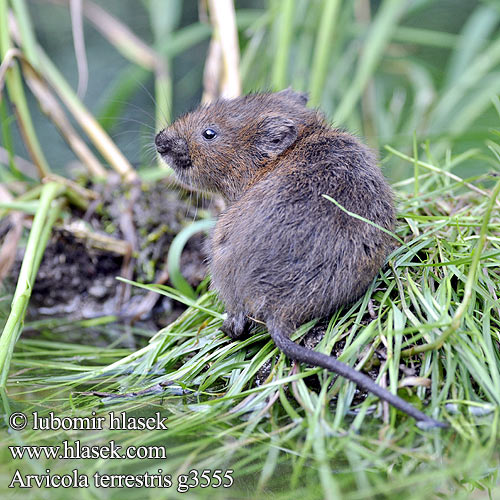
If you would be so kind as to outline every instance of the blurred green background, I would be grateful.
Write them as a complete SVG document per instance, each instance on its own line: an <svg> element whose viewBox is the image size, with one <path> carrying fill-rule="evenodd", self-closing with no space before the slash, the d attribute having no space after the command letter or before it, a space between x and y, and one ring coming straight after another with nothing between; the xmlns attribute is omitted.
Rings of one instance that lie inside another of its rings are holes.
<svg viewBox="0 0 500 500"><path fill-rule="evenodd" d="M500 57L499 36L500 2L472 0L424 0L387 2L359 0L339 3L336 21L331 23L325 80L316 103L334 123L362 136L375 148L381 150L386 143L404 150L412 144L413 134L430 142L438 161L448 148L455 155L490 138L490 128L498 125L498 117L491 100L500 90ZM134 166L149 164L155 156L147 148L153 138L155 108L153 75L139 69L122 56L90 23L85 21L85 38L90 76L84 102L108 129L112 137ZM99 4L123 22L148 45L155 46L151 25L156 11L168 17L176 32L187 35L187 47L170 61L173 90L170 113L174 117L196 106L201 99L203 70L210 36L210 26L199 24L197 0L176 1L98 0ZM235 4L240 24L241 73L244 92L275 88L279 83L273 73L277 62L280 41L283 37L283 16L287 15L287 1L237 0ZM318 50L318 32L325 13L324 2L317 0L295 0L289 12L289 41L284 84L303 91L311 91L313 73L313 59ZM37 0L29 5L38 40L71 84L77 88L78 76L68 7ZM75 158L57 132L38 111L33 99L29 96L36 129L50 165L61 173ZM352 108L336 116L340 105L363 70L365 74L361 91ZM375 28L387 38L372 66L362 59L368 58ZM405 178L412 172L399 161L389 161L384 173L393 180ZM467 176L483 172L488 167L469 160L460 166L456 173ZM126 80L131 84L125 93L117 92ZM17 136L16 150L27 156ZM122 109L109 114L113 102ZM190 40L189 29L202 27L195 32ZM387 21L380 19L385 8Z"/></svg>

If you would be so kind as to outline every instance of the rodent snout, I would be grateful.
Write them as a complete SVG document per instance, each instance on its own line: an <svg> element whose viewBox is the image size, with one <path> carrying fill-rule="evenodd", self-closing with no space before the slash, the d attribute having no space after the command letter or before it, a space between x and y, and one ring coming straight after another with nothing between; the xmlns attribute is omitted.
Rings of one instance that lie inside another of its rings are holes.
<svg viewBox="0 0 500 500"><path fill-rule="evenodd" d="M155 141L156 148L158 153L163 155L166 154L182 155L188 153L188 146L186 140L180 137L173 135L165 129L156 134Z"/></svg>
<svg viewBox="0 0 500 500"><path fill-rule="evenodd" d="M172 141L170 137L169 137L164 129L157 134L155 138L155 142L156 148L158 153L162 155L168 153L172 148Z"/></svg>
<svg viewBox="0 0 500 500"><path fill-rule="evenodd" d="M171 131L164 129L157 134L155 138L155 143L157 151L169 165L175 168L177 167L183 169L187 168L191 166L191 160L189 154L189 149L187 141L184 138L173 135Z"/></svg>

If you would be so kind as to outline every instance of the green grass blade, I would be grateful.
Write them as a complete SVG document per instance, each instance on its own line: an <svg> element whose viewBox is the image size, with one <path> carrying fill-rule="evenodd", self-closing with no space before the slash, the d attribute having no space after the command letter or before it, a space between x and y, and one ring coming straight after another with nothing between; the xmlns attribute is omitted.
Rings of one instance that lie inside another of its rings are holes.
<svg viewBox="0 0 500 500"><path fill-rule="evenodd" d="M368 81L372 77L379 62L382 57L387 44L390 40L392 33L400 18L405 8L405 3L398 0L385 0L379 8L364 44L364 49L358 63L352 83L343 97L337 110L334 116L334 122L339 123L343 123L353 110L362 94Z"/></svg>
<svg viewBox="0 0 500 500"><path fill-rule="evenodd" d="M324 0L321 17L321 21L316 41L314 54L311 73L310 88L310 104L317 107L320 103L323 87L326 79L335 31L339 8L341 3L340 0Z"/></svg>
<svg viewBox="0 0 500 500"><path fill-rule="evenodd" d="M454 85L461 75L467 71L467 67L471 64L476 56L480 51L497 25L500 17L500 12L491 6L485 5L479 5L468 19L454 48L446 73L444 87L448 88Z"/></svg>
<svg viewBox="0 0 500 500"><path fill-rule="evenodd" d="M273 90L279 90L287 87L287 73L290 54L290 47L292 40L294 21L295 4L294 0L283 0L276 3L276 10L278 18L278 38L271 80Z"/></svg>
<svg viewBox="0 0 500 500"><path fill-rule="evenodd" d="M176 288L185 295L193 299L196 298L196 294L192 288L182 275L180 269L180 260L183 248L191 236L202 231L207 231L214 226L214 220L201 220L191 224L179 232L171 243L168 254L167 261L167 267L170 280L174 286Z"/></svg>
<svg viewBox="0 0 500 500"><path fill-rule="evenodd" d="M42 190L39 207L34 219L18 279L15 293L12 302L12 308L0 338L0 387L5 387L7 380L13 349L22 330L24 318L36 275L52 225L59 214L60 205L52 206L52 202L64 191L64 187L54 183L47 183Z"/></svg>

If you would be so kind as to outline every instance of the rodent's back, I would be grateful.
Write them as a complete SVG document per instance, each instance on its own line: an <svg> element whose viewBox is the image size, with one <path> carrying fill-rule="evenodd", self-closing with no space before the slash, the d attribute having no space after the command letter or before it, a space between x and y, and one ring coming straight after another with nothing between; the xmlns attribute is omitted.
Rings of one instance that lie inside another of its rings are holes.
<svg viewBox="0 0 500 500"><path fill-rule="evenodd" d="M373 154L352 135L330 128L320 113L307 107L305 95L289 90L271 94L257 94L203 106L181 118L156 136L157 149L171 165L182 180L198 188L221 192L230 202L228 210L219 217L211 245L211 267L212 281L231 315L250 316L267 321L271 316L286 319L295 325L312 318L325 315L342 305L352 301L365 291L390 251L391 237L369 224L350 216L322 195L330 196L346 209L387 229L394 227L394 212L391 191L377 166Z"/></svg>
<svg viewBox="0 0 500 500"><path fill-rule="evenodd" d="M257 179L219 219L213 238L211 266L214 286L230 310L244 309L249 315L265 321L272 318L297 326L305 321L328 314L340 306L354 300L364 292L380 268L391 247L391 237L369 224L353 217L322 196L329 195L347 210L357 214L389 230L394 227L394 212L391 192L379 169L371 152L350 135L329 129L321 129L303 139L290 148L268 169L258 175Z"/></svg>
<svg viewBox="0 0 500 500"><path fill-rule="evenodd" d="M247 332L250 318L265 321L276 346L292 359L323 367L345 377L390 403L428 426L446 427L375 383L370 378L330 356L303 347L289 340L292 332L303 322L326 315L359 297L370 284L393 246L392 237L380 229L347 213L356 214L388 230L393 229L395 217L391 191L369 150L350 135L329 128L319 114L307 108L305 95L288 90L273 94L258 94L208 106L187 115L156 136L157 150L171 165L182 180L202 189L219 191L229 200L229 208L219 217L211 242L211 264L212 282L226 306L227 317L220 329L233 338L239 338ZM324 193L337 201L345 210L324 198Z"/></svg>

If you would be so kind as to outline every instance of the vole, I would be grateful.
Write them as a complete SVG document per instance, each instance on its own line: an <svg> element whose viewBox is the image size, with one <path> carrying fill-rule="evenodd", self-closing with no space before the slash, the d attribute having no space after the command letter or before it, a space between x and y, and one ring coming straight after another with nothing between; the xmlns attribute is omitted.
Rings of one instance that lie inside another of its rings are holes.
<svg viewBox="0 0 500 500"><path fill-rule="evenodd" d="M346 211L354 213L389 231L394 230L395 214L392 192L369 149L350 134L330 127L321 113L307 107L307 95L289 89L276 93L259 93L228 100L219 100L188 113L157 134L155 142L158 153L174 170L180 181L200 190L222 193L229 206L219 217L209 245L212 283L226 307L227 317L221 329L234 340L248 333L252 318L264 321L276 346L291 359L325 368L350 380L421 422L426 427L447 425L433 419L377 384L367 376L332 357L301 346L289 339L298 326L312 319L326 316L342 306L353 302L365 292L394 246L391 236L377 227L350 215ZM344 210L323 196L332 197Z"/></svg>

